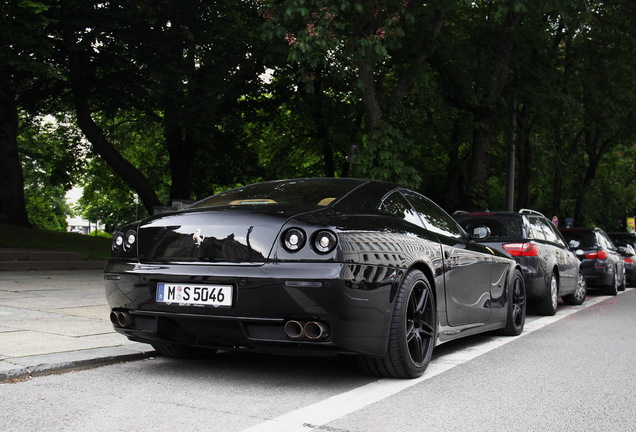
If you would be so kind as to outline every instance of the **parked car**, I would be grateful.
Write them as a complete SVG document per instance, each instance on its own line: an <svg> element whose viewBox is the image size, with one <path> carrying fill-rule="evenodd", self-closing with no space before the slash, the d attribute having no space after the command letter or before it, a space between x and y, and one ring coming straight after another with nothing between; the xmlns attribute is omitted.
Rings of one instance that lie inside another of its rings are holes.
<svg viewBox="0 0 636 432"><path fill-rule="evenodd" d="M624 244L628 244L632 246L636 251L636 233L626 232L611 232L607 234L615 245Z"/></svg>
<svg viewBox="0 0 636 432"><path fill-rule="evenodd" d="M570 248L574 250L581 262L581 268L589 286L603 289L608 295L616 295L618 291L625 289L625 268L624 261L617 248L606 233L601 228L565 228L560 231L569 243Z"/></svg>
<svg viewBox="0 0 636 432"><path fill-rule="evenodd" d="M163 356L185 357L219 349L230 350L254 349L270 353L316 355L355 354L364 371L381 376L407 378L420 376L429 363L435 345L467 335L496 330L506 335L517 335L523 330L526 313L525 288L519 264L502 253L475 242L447 213L423 195L391 183L354 179L294 179L259 183L219 193L177 212L154 216L128 225L114 235L110 258L105 269L106 292L114 328L132 340L149 343Z"/></svg>
<svg viewBox="0 0 636 432"><path fill-rule="evenodd" d="M482 244L508 254L514 258L521 266L524 278L528 300L533 300L536 304L538 314L555 315L559 296L567 304L579 305L585 301L587 289L585 279L579 268L580 263L575 254L568 248L567 243L558 230L545 216L538 212L522 208L519 212L510 212L506 211L473 213L457 212L453 215L464 229L470 231L479 226L489 227L490 234L487 238L476 240Z"/></svg>
<svg viewBox="0 0 636 432"><path fill-rule="evenodd" d="M626 243L623 244L614 242L619 252L623 258L625 267L625 280L626 286L636 286L636 252L630 244Z"/></svg>

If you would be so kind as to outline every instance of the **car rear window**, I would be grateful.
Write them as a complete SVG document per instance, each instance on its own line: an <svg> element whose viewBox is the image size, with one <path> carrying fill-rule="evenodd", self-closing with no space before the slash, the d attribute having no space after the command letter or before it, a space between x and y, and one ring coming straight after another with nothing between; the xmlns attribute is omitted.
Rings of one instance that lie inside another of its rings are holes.
<svg viewBox="0 0 636 432"><path fill-rule="evenodd" d="M620 233L611 233L613 234L608 234L612 241L616 244L628 244L632 246L632 247L636 247L636 238L633 234L629 233L622 234Z"/></svg>
<svg viewBox="0 0 636 432"><path fill-rule="evenodd" d="M473 227L484 226L489 227L491 234L488 239L489 241L498 240L518 239L523 238L523 234L521 218L515 215L472 215L459 217L457 219L459 223L467 232L472 232Z"/></svg>
<svg viewBox="0 0 636 432"><path fill-rule="evenodd" d="M596 248L596 237L594 232L588 231L571 231L565 230L561 232L565 238L570 246L570 247L586 249Z"/></svg>
<svg viewBox="0 0 636 432"><path fill-rule="evenodd" d="M215 206L253 206L282 204L287 205L293 204L311 208L318 208L328 206L344 196L362 183L358 180L340 179L336 180L328 179L296 179L298 180L277 181L267 182L250 185L223 192L194 203L190 208L195 208Z"/></svg>

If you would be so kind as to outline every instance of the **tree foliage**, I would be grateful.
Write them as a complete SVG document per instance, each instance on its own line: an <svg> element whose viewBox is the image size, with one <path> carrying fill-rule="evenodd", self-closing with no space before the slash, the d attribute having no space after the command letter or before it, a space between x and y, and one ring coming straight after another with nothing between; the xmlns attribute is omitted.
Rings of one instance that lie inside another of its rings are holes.
<svg viewBox="0 0 636 432"><path fill-rule="evenodd" d="M2 22L0 29L0 151L2 155L0 162L0 223L29 226L23 191L24 182L21 169L17 145L19 114L19 99L33 88L34 76L49 75L49 71L44 63L46 58L50 55L51 45L47 39L47 26L49 22L44 13L48 7L47 2L10 0L0 4L0 18Z"/></svg>
<svg viewBox="0 0 636 432"><path fill-rule="evenodd" d="M198 199L225 188L264 179L307 176L355 176L395 181L420 190L451 211L458 209L501 209L505 205L507 153L515 150L516 207L529 207L561 218L574 217L577 224L597 224L609 229L621 229L625 216L636 213L634 150L634 79L636 68L636 4L629 0L503 0L455 1L260 0L256 2L155 0L138 1L10 0L2 11L11 24L0 29L2 90L0 94L0 141L7 156L21 154L28 202L32 202L31 185L40 182L53 185L83 184L85 192L80 205L86 218L104 220L109 228L152 212L154 206L176 199ZM78 154L75 138L63 144L68 121L59 123L57 136L33 123L38 116L57 113L69 117L91 144L87 152ZM1 189L8 202L15 202L19 173L4 171ZM36 196L58 196L63 188L39 190ZM82 174L73 168L75 160L84 166ZM16 126L19 111L25 121Z"/></svg>
<svg viewBox="0 0 636 432"><path fill-rule="evenodd" d="M22 168L24 179L24 193L27 211L30 223L34 228L62 231L67 229L66 216L72 213L65 199L65 195L82 171L81 155L85 152L82 137L78 134L76 128L66 123L64 118L60 118L54 121L45 121L40 118L21 118L21 133L18 139L18 148L21 154Z"/></svg>

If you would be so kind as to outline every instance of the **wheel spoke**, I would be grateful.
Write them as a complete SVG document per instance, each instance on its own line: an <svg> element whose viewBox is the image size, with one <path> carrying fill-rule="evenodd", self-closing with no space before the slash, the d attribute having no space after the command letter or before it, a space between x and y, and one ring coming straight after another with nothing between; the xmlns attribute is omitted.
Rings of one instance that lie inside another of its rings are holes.
<svg viewBox="0 0 636 432"><path fill-rule="evenodd" d="M513 320L518 326L520 323L522 314L521 312L521 308L518 304L514 304L516 305L513 305Z"/></svg>
<svg viewBox="0 0 636 432"><path fill-rule="evenodd" d="M421 327L420 332L423 336L424 334L426 338L432 338L434 334L434 330L432 326L428 323L427 322L423 322Z"/></svg>
<svg viewBox="0 0 636 432"><path fill-rule="evenodd" d="M424 345L423 341L418 332L414 332L411 337L409 343L408 341L409 352L413 361L417 363L421 363L424 357Z"/></svg>
<svg viewBox="0 0 636 432"><path fill-rule="evenodd" d="M407 320L406 323L406 337L407 343L412 338L415 333L415 322L412 320Z"/></svg>
<svg viewBox="0 0 636 432"><path fill-rule="evenodd" d="M513 292L513 302L517 305L521 306L525 301L525 297L524 297L522 292L521 283L519 280L515 280Z"/></svg>
<svg viewBox="0 0 636 432"><path fill-rule="evenodd" d="M432 315L431 292L425 284L419 284L414 286L409 299L407 308L406 327L406 341L409 353L413 362L419 364L424 362L434 338L434 318Z"/></svg>
<svg viewBox="0 0 636 432"><path fill-rule="evenodd" d="M411 355L411 357L416 364L422 361L422 338L421 340L415 332L414 336L408 344L409 348L409 352Z"/></svg>
<svg viewBox="0 0 636 432"><path fill-rule="evenodd" d="M424 314L425 308L428 302L428 291L416 285L413 289L409 302L407 316L411 319L415 320L419 320L422 316Z"/></svg>
<svg viewBox="0 0 636 432"><path fill-rule="evenodd" d="M514 323L518 326L522 324L523 318L523 306L525 302L525 298L523 292L520 279L515 279L513 288L512 309L512 319Z"/></svg>
<svg viewBox="0 0 636 432"><path fill-rule="evenodd" d="M417 294L417 303L415 309L415 313L418 315L422 315L425 309L425 305L427 304L428 296L428 290L424 289L418 289Z"/></svg>

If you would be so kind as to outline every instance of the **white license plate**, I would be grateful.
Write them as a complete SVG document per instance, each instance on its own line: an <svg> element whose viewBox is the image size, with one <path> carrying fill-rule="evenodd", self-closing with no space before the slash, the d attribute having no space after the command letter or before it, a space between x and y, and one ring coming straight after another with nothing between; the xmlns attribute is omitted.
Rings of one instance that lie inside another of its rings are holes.
<svg viewBox="0 0 636 432"><path fill-rule="evenodd" d="M185 284L163 283L158 283L157 288L156 301L163 303L176 303L180 305L202 305L218 307L231 307L232 303L233 285L199 285Z"/></svg>

